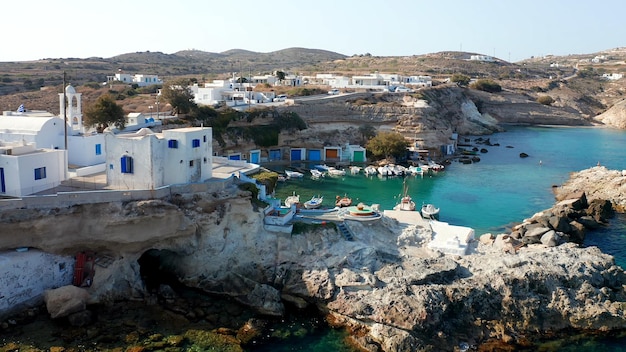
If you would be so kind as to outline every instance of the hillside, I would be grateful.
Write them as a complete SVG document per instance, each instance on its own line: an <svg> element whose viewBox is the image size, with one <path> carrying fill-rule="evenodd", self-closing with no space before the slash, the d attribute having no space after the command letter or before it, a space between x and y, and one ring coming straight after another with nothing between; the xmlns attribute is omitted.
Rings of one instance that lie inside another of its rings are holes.
<svg viewBox="0 0 626 352"><path fill-rule="evenodd" d="M581 124L577 119L583 118L592 124L596 116L606 112L615 118L604 116L601 120L619 127L625 124L618 122L623 103L611 108L624 99L623 95L626 88L626 79L612 81L601 78L603 73L622 73L626 71L626 47L582 55L549 56L512 63L497 59L492 62L481 62L468 60L474 53L450 51L402 57L380 57L367 54L349 56L318 49L290 48L268 53L260 53L239 49L217 53L189 50L168 54L157 52L128 53L110 58L66 59L50 59L28 62L0 63L0 110L15 110L21 103L31 110L45 110L58 114L63 72L67 72L67 79L83 96L83 106L89 105L102 93L112 92L118 95L118 102L126 112L154 113L155 95L151 94L125 94L126 86L103 87L99 84L119 70L126 72L157 74L166 81L178 77L195 78L200 82L229 76L231 72L240 70L254 73L269 73L277 69L306 75L324 72L351 76L376 72L432 76L434 86L444 86L451 75L458 73L477 79L489 79L502 86L503 92L493 94L468 90L470 98L481 112L487 112L500 121L515 123L536 123L540 121L565 121L573 118L571 125ZM549 95L554 101L549 109L535 102L542 95ZM537 115L550 115L548 120L536 120ZM170 110L163 103L160 112ZM359 111L346 105L340 108ZM342 114L335 106L332 111ZM603 58L594 63L596 57ZM303 118L309 118L304 111Z"/></svg>

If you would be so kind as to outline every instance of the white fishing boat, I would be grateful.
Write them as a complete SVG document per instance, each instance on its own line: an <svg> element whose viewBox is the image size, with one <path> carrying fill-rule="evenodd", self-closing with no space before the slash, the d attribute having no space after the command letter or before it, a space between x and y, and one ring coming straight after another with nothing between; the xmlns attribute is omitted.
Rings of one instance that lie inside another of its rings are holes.
<svg viewBox="0 0 626 352"><path fill-rule="evenodd" d="M378 172L376 167L371 165L366 167L365 166L364 173L367 176L373 176L377 174Z"/></svg>
<svg viewBox="0 0 626 352"><path fill-rule="evenodd" d="M395 175L393 169L388 165L384 165L377 168L378 173L382 176L393 176Z"/></svg>
<svg viewBox="0 0 626 352"><path fill-rule="evenodd" d="M325 176L325 173L316 169L311 169L310 172L312 176L311 177L315 179L317 179Z"/></svg>
<svg viewBox="0 0 626 352"><path fill-rule="evenodd" d="M421 213L423 218L428 219L438 220L439 216L440 208L436 208L433 204L423 204L421 209Z"/></svg>
<svg viewBox="0 0 626 352"><path fill-rule="evenodd" d="M342 169L338 169L334 167L329 167L327 171L327 173L331 176L344 176L346 173L346 171Z"/></svg>
<svg viewBox="0 0 626 352"><path fill-rule="evenodd" d="M289 170L285 170L285 173L288 178L301 178L305 175L303 173L296 171Z"/></svg>
<svg viewBox="0 0 626 352"><path fill-rule="evenodd" d="M307 209L315 209L319 208L322 204L323 200L323 196L313 196L312 198L304 203L304 207Z"/></svg>
<svg viewBox="0 0 626 352"><path fill-rule="evenodd" d="M286 207L290 207L295 204L296 206L300 203L300 199L299 195L296 195L295 190L292 195L287 197L284 202Z"/></svg>
<svg viewBox="0 0 626 352"><path fill-rule="evenodd" d="M350 166L350 173L353 175L359 174L362 169L361 167L357 166Z"/></svg>

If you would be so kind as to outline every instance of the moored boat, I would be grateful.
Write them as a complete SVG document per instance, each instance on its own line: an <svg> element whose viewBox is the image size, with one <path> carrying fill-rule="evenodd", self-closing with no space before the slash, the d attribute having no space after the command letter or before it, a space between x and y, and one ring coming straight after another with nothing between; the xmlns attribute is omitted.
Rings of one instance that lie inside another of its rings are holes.
<svg viewBox="0 0 626 352"><path fill-rule="evenodd" d="M312 198L304 203L304 207L307 209L315 209L319 208L322 204L323 200L323 196L313 196Z"/></svg>
<svg viewBox="0 0 626 352"><path fill-rule="evenodd" d="M295 205L297 206L300 202L299 194L298 196L295 192L295 190L292 195L287 197L284 202L286 207L292 207L290 206Z"/></svg>
<svg viewBox="0 0 626 352"><path fill-rule="evenodd" d="M347 207L351 205L353 200L345 195L344 197L336 196L336 200L335 205L338 207Z"/></svg>
<svg viewBox="0 0 626 352"><path fill-rule="evenodd" d="M423 218L428 219L438 220L439 216L440 208L436 208L433 204L423 204L421 209L421 213Z"/></svg>
<svg viewBox="0 0 626 352"><path fill-rule="evenodd" d="M346 174L345 170L334 168L336 167L329 167L327 171L330 176L343 176Z"/></svg>
<svg viewBox="0 0 626 352"><path fill-rule="evenodd" d="M312 176L311 177L316 179L325 176L325 173L317 169L311 169L310 172Z"/></svg>
<svg viewBox="0 0 626 352"><path fill-rule="evenodd" d="M403 192L399 202L394 208L394 210L410 211L414 211L416 207L415 203L412 199L410 195L408 193L408 186L406 183L406 178L403 183Z"/></svg>
<svg viewBox="0 0 626 352"><path fill-rule="evenodd" d="M304 174L300 172L296 171L289 170L285 170L285 174L286 174L288 178L300 178L304 176Z"/></svg>

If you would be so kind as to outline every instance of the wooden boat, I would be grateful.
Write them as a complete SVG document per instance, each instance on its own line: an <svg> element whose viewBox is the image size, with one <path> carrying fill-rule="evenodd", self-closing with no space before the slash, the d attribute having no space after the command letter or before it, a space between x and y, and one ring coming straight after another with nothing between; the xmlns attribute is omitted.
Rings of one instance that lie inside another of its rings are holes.
<svg viewBox="0 0 626 352"><path fill-rule="evenodd" d="M394 207L394 210L410 211L414 211L416 207L416 205L409 194L408 193L408 186L406 183L406 178L403 184L403 191L402 196L399 203Z"/></svg>
<svg viewBox="0 0 626 352"><path fill-rule="evenodd" d="M323 196L313 196L312 198L304 203L304 207L307 209L314 209L319 208L322 204L323 200Z"/></svg>
<svg viewBox="0 0 626 352"><path fill-rule="evenodd" d="M352 203L352 199L346 196L342 197L338 196L336 196L336 200L335 205L338 207L347 207L351 205Z"/></svg>
<svg viewBox="0 0 626 352"><path fill-rule="evenodd" d="M433 204L423 204L421 209L421 213L423 218L428 219L438 220L439 218L439 213L440 209L435 207Z"/></svg>

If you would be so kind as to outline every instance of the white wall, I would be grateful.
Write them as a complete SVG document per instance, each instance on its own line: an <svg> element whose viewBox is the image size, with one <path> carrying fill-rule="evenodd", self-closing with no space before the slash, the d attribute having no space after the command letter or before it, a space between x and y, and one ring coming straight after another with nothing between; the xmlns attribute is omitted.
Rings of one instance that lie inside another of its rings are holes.
<svg viewBox="0 0 626 352"><path fill-rule="evenodd" d="M106 156L106 168L107 184L120 189L153 189L163 185L163 155L159 153L160 145L164 141L159 139L154 135L137 136L130 137L118 136L108 133L105 134ZM133 173L122 173L121 164L121 158L125 155L133 158Z"/></svg>
<svg viewBox="0 0 626 352"><path fill-rule="evenodd" d="M200 182L212 178L212 128L204 127L193 127L191 128L173 129L163 131L164 143L164 151L160 154L165 156L164 160L165 170L164 184L174 184ZM178 148L168 148L168 140L173 139L178 140ZM192 144L194 139L198 139L201 142L199 147L193 149ZM191 166L191 161L193 161L193 166Z"/></svg>
<svg viewBox="0 0 626 352"><path fill-rule="evenodd" d="M23 308L34 306L43 302L43 293L47 290L71 284L73 277L74 257L64 257L46 253L31 249L26 252L8 252L0 253L0 301L0 316L12 314Z"/></svg>
<svg viewBox="0 0 626 352"><path fill-rule="evenodd" d="M98 134L94 135L88 134L90 135L78 136L68 136L68 152L69 164L81 166L90 166L104 163L106 160L105 139L103 134ZM96 155L96 144L100 144L101 151L101 155Z"/></svg>
<svg viewBox="0 0 626 352"><path fill-rule="evenodd" d="M0 167L4 168L5 190L5 195L18 197L35 193L58 186L66 178L65 155L65 150L56 150L46 149L23 155L0 155ZM46 167L46 177L35 181L35 169Z"/></svg>

